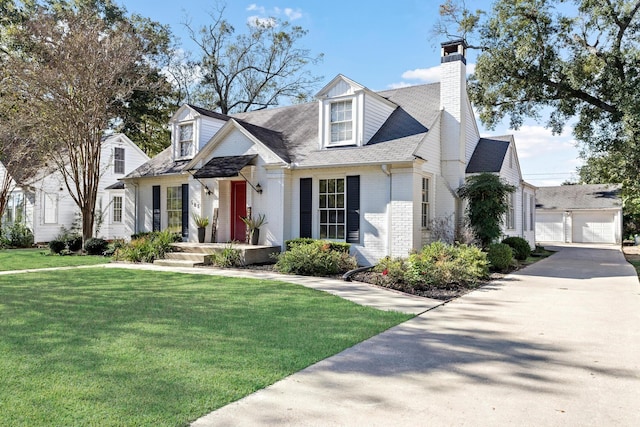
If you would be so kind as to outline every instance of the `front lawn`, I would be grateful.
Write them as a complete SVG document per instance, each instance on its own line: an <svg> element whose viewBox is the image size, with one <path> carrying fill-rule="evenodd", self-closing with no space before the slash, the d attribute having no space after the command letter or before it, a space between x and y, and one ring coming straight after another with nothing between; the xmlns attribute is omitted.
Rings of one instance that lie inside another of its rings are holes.
<svg viewBox="0 0 640 427"><path fill-rule="evenodd" d="M383 331L411 317L404 314L385 312L357 305L325 293L290 284L278 282L118 269L89 268L80 270L51 271L0 276L0 423L13 426L126 425L172 426L185 424L209 412Z"/></svg>
<svg viewBox="0 0 640 427"><path fill-rule="evenodd" d="M22 270L42 268L92 265L108 263L111 259L100 256L73 255L63 256L50 254L49 249L7 249L5 250L0 250L0 271Z"/></svg>

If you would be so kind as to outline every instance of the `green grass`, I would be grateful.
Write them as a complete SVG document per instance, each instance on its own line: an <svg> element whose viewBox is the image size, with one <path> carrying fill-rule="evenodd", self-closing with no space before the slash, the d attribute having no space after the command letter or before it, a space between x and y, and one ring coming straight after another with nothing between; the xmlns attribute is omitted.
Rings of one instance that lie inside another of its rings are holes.
<svg viewBox="0 0 640 427"><path fill-rule="evenodd" d="M92 256L76 255L62 256L53 254L47 249L10 249L6 250L0 250L0 271L21 270L41 268L92 265L108 263L111 259L100 256Z"/></svg>
<svg viewBox="0 0 640 427"><path fill-rule="evenodd" d="M627 260L636 270L637 275L640 277L640 259L635 259L628 257L627 256Z"/></svg>
<svg viewBox="0 0 640 427"><path fill-rule="evenodd" d="M79 270L52 271L0 276L0 425L14 426L127 425L171 426L182 425L389 328L412 317L404 314L384 312L360 306L322 292L279 282L117 269L90 268Z"/></svg>

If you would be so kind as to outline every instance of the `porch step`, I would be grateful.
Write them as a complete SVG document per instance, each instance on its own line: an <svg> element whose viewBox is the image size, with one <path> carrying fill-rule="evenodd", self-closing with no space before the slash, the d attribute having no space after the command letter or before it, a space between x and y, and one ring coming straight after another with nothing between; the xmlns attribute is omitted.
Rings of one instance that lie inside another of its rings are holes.
<svg viewBox="0 0 640 427"><path fill-rule="evenodd" d="M156 259L152 264L161 266L180 267L192 267L202 265L204 265L200 262L190 260L168 259Z"/></svg>
<svg viewBox="0 0 640 427"><path fill-rule="evenodd" d="M179 252L169 252L165 254L165 260L178 260L193 261L202 264L206 265L211 264L211 255L203 253Z"/></svg>

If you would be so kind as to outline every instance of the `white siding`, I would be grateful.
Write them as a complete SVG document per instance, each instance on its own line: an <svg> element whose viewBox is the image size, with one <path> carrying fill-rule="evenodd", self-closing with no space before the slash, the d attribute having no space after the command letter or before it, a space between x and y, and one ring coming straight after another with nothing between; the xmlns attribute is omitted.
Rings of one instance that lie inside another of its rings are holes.
<svg viewBox="0 0 640 427"><path fill-rule="evenodd" d="M355 94L355 88L350 85L350 84L343 80L338 80L334 86L328 90L326 94L328 98L332 98L351 95Z"/></svg>
<svg viewBox="0 0 640 427"><path fill-rule="evenodd" d="M203 116L199 122L199 131L198 150L202 149L211 139L222 127L226 122L222 120L207 117Z"/></svg>
<svg viewBox="0 0 640 427"><path fill-rule="evenodd" d="M394 111L395 107L390 105L371 95L367 94L364 98L364 122L363 143L366 144L380 128Z"/></svg>
<svg viewBox="0 0 640 427"><path fill-rule="evenodd" d="M464 113L466 117L465 121L466 125L465 127L466 139L466 148L465 163L468 164L473 153L479 140L480 136L471 105L467 100L466 104L466 108L464 109Z"/></svg>

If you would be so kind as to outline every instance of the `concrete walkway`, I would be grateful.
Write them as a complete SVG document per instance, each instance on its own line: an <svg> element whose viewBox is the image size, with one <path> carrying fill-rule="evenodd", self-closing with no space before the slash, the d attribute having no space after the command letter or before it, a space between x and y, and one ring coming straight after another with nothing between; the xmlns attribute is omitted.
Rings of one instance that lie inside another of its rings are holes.
<svg viewBox="0 0 640 427"><path fill-rule="evenodd" d="M640 424L640 286L634 270L625 260L618 247L558 247L559 253L528 268L445 305L440 306L371 339L286 378L267 388L220 409L194 422L192 426L252 426L256 425L353 426L477 426L636 426Z"/></svg>
<svg viewBox="0 0 640 427"><path fill-rule="evenodd" d="M230 277L241 277L262 280L278 280L297 284L332 294L359 304L372 307L386 311L396 311L411 314L420 314L442 304L442 301L415 296L358 282L346 282L342 280L304 276L286 275L270 271L241 269L220 269L205 267L168 267L146 264L112 263L101 265L106 268L124 268L140 270L148 270Z"/></svg>

